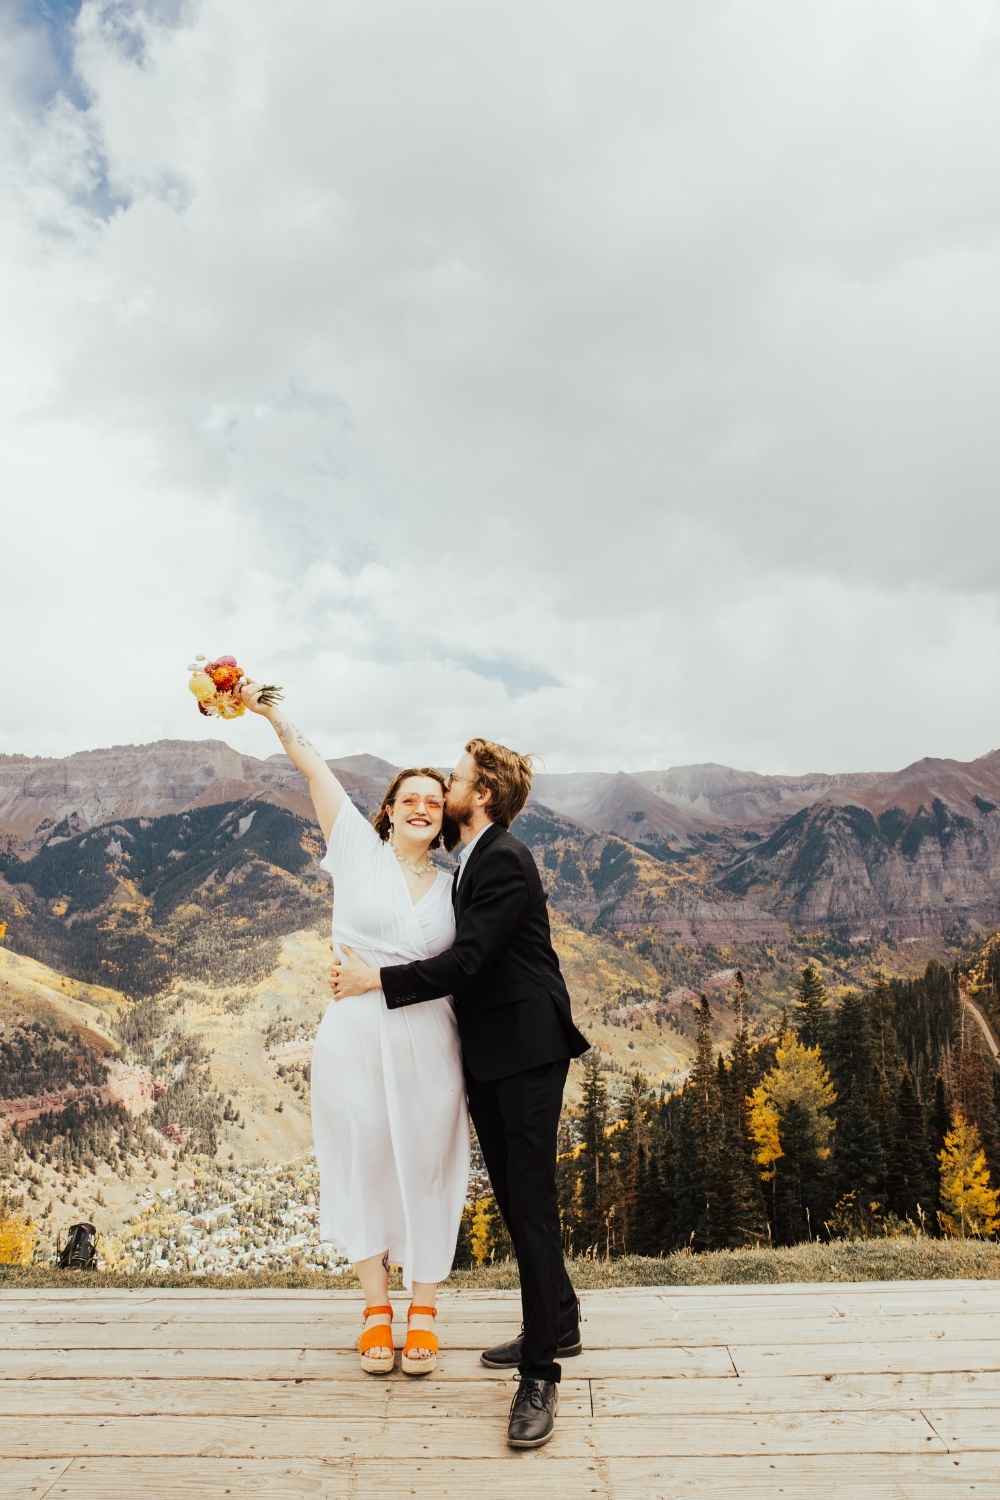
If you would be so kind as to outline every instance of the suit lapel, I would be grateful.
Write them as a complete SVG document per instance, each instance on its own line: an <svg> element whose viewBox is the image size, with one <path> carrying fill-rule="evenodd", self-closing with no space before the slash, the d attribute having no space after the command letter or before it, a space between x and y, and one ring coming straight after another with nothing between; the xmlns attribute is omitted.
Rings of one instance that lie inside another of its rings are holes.
<svg viewBox="0 0 1000 1500"><path fill-rule="evenodd" d="M453 877L452 894L453 906L457 910L462 898L463 892L467 892L471 873L482 853L495 839L503 830L501 824L493 824L483 832L467 860L460 885L458 881L458 869Z"/></svg>

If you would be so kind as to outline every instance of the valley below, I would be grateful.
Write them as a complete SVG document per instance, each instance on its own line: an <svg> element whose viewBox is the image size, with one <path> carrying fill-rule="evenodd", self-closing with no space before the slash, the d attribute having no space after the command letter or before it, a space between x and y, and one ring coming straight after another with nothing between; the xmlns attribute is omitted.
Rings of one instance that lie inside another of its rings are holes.
<svg viewBox="0 0 1000 1500"><path fill-rule="evenodd" d="M332 889L318 865L323 843L303 781L282 754L258 759L209 739L113 747L55 759L0 755L0 1191L32 1217L48 1254L69 1223L89 1218L121 1264L200 1269L339 1264L337 1248L317 1242L309 1093L312 1038L327 1003ZM883 975L916 975L930 959L953 963L1000 923L1000 751L970 763L924 760L900 772L771 778L710 765L655 772L539 776L530 802L512 830L531 847L548 894L554 939L572 996L575 1018L599 1057L613 1098L637 1070L662 1094L680 1087L692 1063L699 997L708 996L717 1047L733 1039L737 985L757 1036L774 1031L805 963L815 964L831 998ZM395 769L372 756L330 762L358 806L370 814ZM566 1115L579 1105L582 1068L572 1065ZM486 1189L477 1152L473 1155L473 1194Z"/></svg>

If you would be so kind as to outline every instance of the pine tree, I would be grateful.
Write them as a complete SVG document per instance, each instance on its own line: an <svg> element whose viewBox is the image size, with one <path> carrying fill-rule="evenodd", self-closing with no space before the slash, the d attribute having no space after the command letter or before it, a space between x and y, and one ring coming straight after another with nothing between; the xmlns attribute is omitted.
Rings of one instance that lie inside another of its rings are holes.
<svg viewBox="0 0 1000 1500"><path fill-rule="evenodd" d="M644 1195L649 1189L649 1113L651 1096L648 1081L640 1071L636 1071L629 1078L619 1115L622 1128L618 1136L618 1191L616 1195L619 1222L618 1229L624 1253L638 1253L637 1244L643 1239L642 1222L648 1210Z"/></svg>
<svg viewBox="0 0 1000 1500"><path fill-rule="evenodd" d="M943 1205L942 1222L946 1233L953 1236L986 1236L995 1234L1000 1226L1000 1191L991 1187L989 1173L978 1129L975 1124L965 1118L960 1109L955 1109L953 1129L947 1135L940 1157L941 1196Z"/></svg>
<svg viewBox="0 0 1000 1500"><path fill-rule="evenodd" d="M671 1193L674 1209L674 1246L690 1246L693 1242L701 1219L703 1198L702 1189L702 1164L698 1156L698 1141L693 1122L693 1097L687 1088L671 1102L668 1120L670 1147L667 1156L671 1170Z"/></svg>
<svg viewBox="0 0 1000 1500"><path fill-rule="evenodd" d="M815 1238L822 1225L828 1205L827 1183L828 1167L818 1148L814 1127L806 1108L794 1099L788 1099L778 1110L778 1129L782 1151L775 1165L774 1194L774 1241L779 1244L792 1244Z"/></svg>
<svg viewBox="0 0 1000 1500"><path fill-rule="evenodd" d="M732 1046L727 1074L730 1101L726 1116L726 1157L730 1164L730 1200L727 1227L727 1245L734 1246L760 1242L766 1238L768 1225L761 1180L754 1159L754 1142L750 1126L749 1107L754 1070L744 1006L744 987L742 975L738 973L736 998L737 1028Z"/></svg>
<svg viewBox="0 0 1000 1500"><path fill-rule="evenodd" d="M666 1101L661 1098L651 1107L648 1157L643 1168L644 1175L641 1199L645 1207L637 1227L636 1252L645 1255L665 1255L677 1242L677 1228L674 1192L673 1136L670 1129Z"/></svg>
<svg viewBox="0 0 1000 1500"><path fill-rule="evenodd" d="M872 1212L885 1201L886 1163L880 1134L876 1120L869 1106L869 1097L863 1081L855 1080L850 1085L845 1098L841 1100L835 1139L833 1185L835 1199L839 1201L852 1194L865 1211Z"/></svg>
<svg viewBox="0 0 1000 1500"><path fill-rule="evenodd" d="M697 1206L694 1226L694 1245L700 1249L716 1248L726 1243L727 1230L724 1215L729 1191L722 1109L718 1070L713 1058L711 1010L706 996L702 994L699 1012L695 1057L685 1094L690 1096L690 1125L694 1148Z"/></svg>
<svg viewBox="0 0 1000 1500"><path fill-rule="evenodd" d="M729 1073L733 1095L740 1104L745 1117L748 1097L756 1081L754 1064L745 1009L745 988L741 974L737 974L736 998L736 1030L731 1049Z"/></svg>
<svg viewBox="0 0 1000 1500"><path fill-rule="evenodd" d="M858 992L850 992L842 998L833 1019L826 1054L829 1058L830 1072L839 1096L844 1099L854 1082L869 1094L869 1107L874 1115L872 1095L875 1075L874 1050L870 1014L864 996Z"/></svg>
<svg viewBox="0 0 1000 1500"><path fill-rule="evenodd" d="M813 963L809 962L803 967L796 992L796 1034L805 1047L820 1047L826 1039L827 1027L826 1005L827 995L820 975Z"/></svg>
<svg viewBox="0 0 1000 1500"><path fill-rule="evenodd" d="M884 986L867 997L852 991L842 998L830 1025L827 1049L837 1094L833 1192L838 1203L852 1199L861 1215L867 1217L885 1204L887 1144L895 1137L895 1121L890 1116L883 1080L876 1062L876 1052L885 1056L884 1025Z"/></svg>
<svg viewBox="0 0 1000 1500"><path fill-rule="evenodd" d="M935 1080L934 1099L928 1125L928 1142L935 1164L939 1161L940 1154L952 1123L950 1110L948 1105L943 1075L939 1073Z"/></svg>
<svg viewBox="0 0 1000 1500"><path fill-rule="evenodd" d="M581 1150L577 1162L580 1183L578 1217L580 1240L578 1250L602 1245L604 1241L607 1211L610 1204L610 1179L611 1157L607 1136L608 1114L607 1088L601 1071L599 1056L592 1050L585 1058L579 1125Z"/></svg>
<svg viewBox="0 0 1000 1500"><path fill-rule="evenodd" d="M888 1162L886 1202L891 1211L900 1217L918 1221L921 1209L925 1215L932 1215L935 1207L936 1185L933 1160L928 1149L923 1116L908 1068L904 1068L900 1081L897 1099L896 1128Z"/></svg>

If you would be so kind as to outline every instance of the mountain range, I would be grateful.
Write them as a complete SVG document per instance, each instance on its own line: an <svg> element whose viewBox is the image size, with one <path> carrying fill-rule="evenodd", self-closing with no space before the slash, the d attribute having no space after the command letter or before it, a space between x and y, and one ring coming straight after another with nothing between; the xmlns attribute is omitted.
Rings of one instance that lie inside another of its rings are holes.
<svg viewBox="0 0 1000 1500"><path fill-rule="evenodd" d="M303 779L283 754L253 757L217 740L162 740L49 758L0 754L0 1183L27 1184L28 1199L56 1206L80 1176L77 1155L67 1167L59 1143L69 1130L85 1141L89 1176L67 1207L85 1209L99 1191L111 1223L124 1223L147 1192L170 1192L188 1152L211 1158L221 1172L266 1172L309 1155L308 1064L312 1034L326 1004L331 888L318 866L323 844ZM1000 751L969 762L925 759L896 772L768 776L711 764L640 772L540 774L514 830L531 847L549 896L554 937L582 1030L600 1051L613 1086L635 1067L666 1087L681 1082L692 1059L698 995L709 994L718 1042L732 1035L737 970L754 1024L768 1029L807 959L817 964L832 995L885 969L913 973L930 958L954 957L1000 923ZM360 754L329 762L361 809L373 811L397 768L375 756ZM29 1160L14 1126L39 1136ZM579 1092L579 1069L572 1069L567 1097L571 1108Z"/></svg>
<svg viewBox="0 0 1000 1500"><path fill-rule="evenodd" d="M996 921L1000 886L1000 750L969 762L925 758L899 771L783 776L746 772L711 764L638 772L540 774L517 830L535 850L555 904L579 925L625 932L639 927L689 942L773 941L804 927L824 930L841 942L927 940L959 941ZM111 824L192 815L211 808L269 805L315 828L305 782L283 754L255 758L214 740L159 742L86 751L58 759L0 755L0 841L5 879L47 885L68 862L54 851ZM372 808L397 768L371 755L358 755L329 762L360 806ZM303 832L305 853L317 852Z"/></svg>

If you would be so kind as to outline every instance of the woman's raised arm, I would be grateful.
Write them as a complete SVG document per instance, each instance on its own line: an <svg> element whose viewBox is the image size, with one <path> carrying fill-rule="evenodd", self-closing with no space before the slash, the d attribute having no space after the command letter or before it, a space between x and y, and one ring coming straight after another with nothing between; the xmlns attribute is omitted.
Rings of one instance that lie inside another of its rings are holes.
<svg viewBox="0 0 1000 1500"><path fill-rule="evenodd" d="M256 697L263 685L247 679L240 686L240 695L247 708L270 721L288 757L306 779L313 804L324 838L328 843L334 822L347 794L339 780L330 769L319 752L276 706L261 705Z"/></svg>

